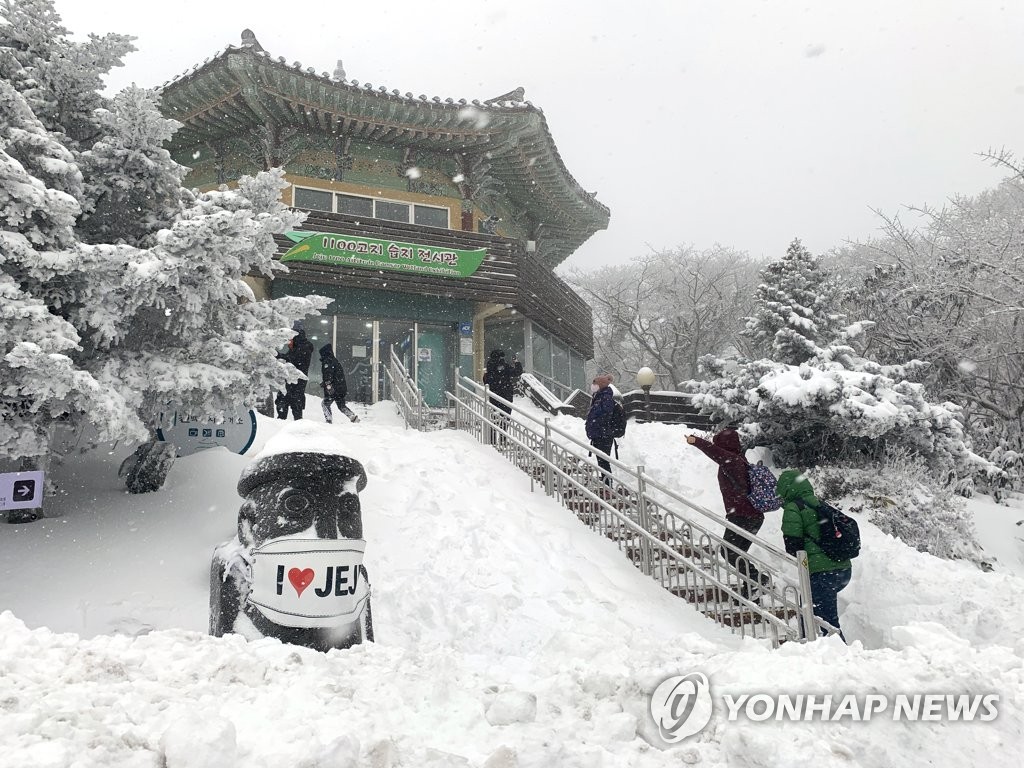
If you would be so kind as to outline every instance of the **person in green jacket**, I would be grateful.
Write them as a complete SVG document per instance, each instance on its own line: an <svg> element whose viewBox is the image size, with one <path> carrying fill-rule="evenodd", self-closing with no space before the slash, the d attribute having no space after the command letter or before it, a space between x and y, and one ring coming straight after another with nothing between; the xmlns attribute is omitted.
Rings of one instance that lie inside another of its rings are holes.
<svg viewBox="0 0 1024 768"><path fill-rule="evenodd" d="M781 473L777 482L777 494L783 501L782 531L787 552L793 556L802 549L807 552L814 614L839 629L837 594L849 584L852 573L851 560L834 561L818 545L820 534L816 509L818 501L807 478L797 470L786 470ZM798 498L803 502L804 507L796 504ZM840 638L846 641L840 628Z"/></svg>

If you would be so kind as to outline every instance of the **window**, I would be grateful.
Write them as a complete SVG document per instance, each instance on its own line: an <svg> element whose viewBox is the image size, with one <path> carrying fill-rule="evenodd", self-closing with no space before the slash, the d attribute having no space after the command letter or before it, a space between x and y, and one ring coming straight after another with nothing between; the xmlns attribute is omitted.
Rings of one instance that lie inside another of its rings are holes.
<svg viewBox="0 0 1024 768"><path fill-rule="evenodd" d="M409 223L410 219L410 205L379 200L375 200L375 210L374 217L380 219Z"/></svg>
<svg viewBox="0 0 1024 768"><path fill-rule="evenodd" d="M449 208L421 205L385 200L364 196L334 193L328 191L299 187L294 187L294 207L335 212L345 214L447 229L449 225Z"/></svg>
<svg viewBox="0 0 1024 768"><path fill-rule="evenodd" d="M444 228L448 228L448 209L418 205L414 205L414 223L418 225Z"/></svg>
<svg viewBox="0 0 1024 768"><path fill-rule="evenodd" d="M329 211L333 211L333 197L330 192L296 187L294 190L294 207L314 210Z"/></svg>
<svg viewBox="0 0 1024 768"><path fill-rule="evenodd" d="M373 217L373 200L370 198L339 194L336 195L337 203L337 212L347 214L360 216Z"/></svg>

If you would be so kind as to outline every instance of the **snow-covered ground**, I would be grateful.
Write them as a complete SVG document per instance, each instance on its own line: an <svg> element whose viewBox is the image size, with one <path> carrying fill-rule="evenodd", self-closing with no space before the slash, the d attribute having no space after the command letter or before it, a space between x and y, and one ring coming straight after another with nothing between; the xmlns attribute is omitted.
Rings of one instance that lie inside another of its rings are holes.
<svg viewBox="0 0 1024 768"><path fill-rule="evenodd" d="M361 496L377 643L323 654L266 640L206 636L209 566L213 546L233 535L239 499L233 488L250 458L218 450L180 459L161 493L130 497L121 490L115 468L128 449L92 452L71 460L55 474L61 492L42 521L0 530L0 618L0 767L59 766L275 767L434 766L773 766L977 765L1017 759L1024 736L1018 698L1024 691L1024 585L1020 542L1022 510L972 501L983 542L998 562L994 574L916 553L864 523L865 550L840 604L850 647L833 640L771 651L764 642L741 641L709 622L635 571L612 543L590 532L554 501L530 490L529 479L463 433L405 431L388 403L364 412L361 423L322 424L315 398L301 423L262 420L255 450L295 447L341 450L364 463L370 482ZM708 674L716 697L726 693L999 693L1001 714L991 723L897 722L727 722L720 706L707 730L667 752L653 746L646 697L666 676L696 671ZM711 463L684 443L680 427L631 424L621 456L712 509L721 510ZM779 542L775 512L763 528L768 539ZM579 432L579 423L563 417L558 424Z"/></svg>

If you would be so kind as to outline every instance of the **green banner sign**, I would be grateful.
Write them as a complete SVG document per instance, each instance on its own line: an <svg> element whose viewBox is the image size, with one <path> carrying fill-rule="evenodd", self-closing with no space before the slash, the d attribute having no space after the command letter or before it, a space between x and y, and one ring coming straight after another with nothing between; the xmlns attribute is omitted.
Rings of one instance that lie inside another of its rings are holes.
<svg viewBox="0 0 1024 768"><path fill-rule="evenodd" d="M296 244L281 257L282 262L298 261L381 270L389 270L407 273L443 277L468 277L478 269L486 255L486 249L462 250L330 233L291 231L284 234Z"/></svg>

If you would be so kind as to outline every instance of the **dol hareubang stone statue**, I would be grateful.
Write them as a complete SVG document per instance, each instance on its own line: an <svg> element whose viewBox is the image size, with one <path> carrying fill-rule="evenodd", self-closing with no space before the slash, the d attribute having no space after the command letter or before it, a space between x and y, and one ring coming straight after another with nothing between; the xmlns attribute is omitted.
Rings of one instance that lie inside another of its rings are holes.
<svg viewBox="0 0 1024 768"><path fill-rule="evenodd" d="M218 637L232 631L250 637L274 637L286 642L326 651L373 640L369 583L362 559L365 546L358 493L367 485L366 473L358 461L342 455L306 452L290 452L261 457L248 466L239 480L238 491L244 500L238 514L238 537L215 550L211 573L211 604L210 633Z"/></svg>

